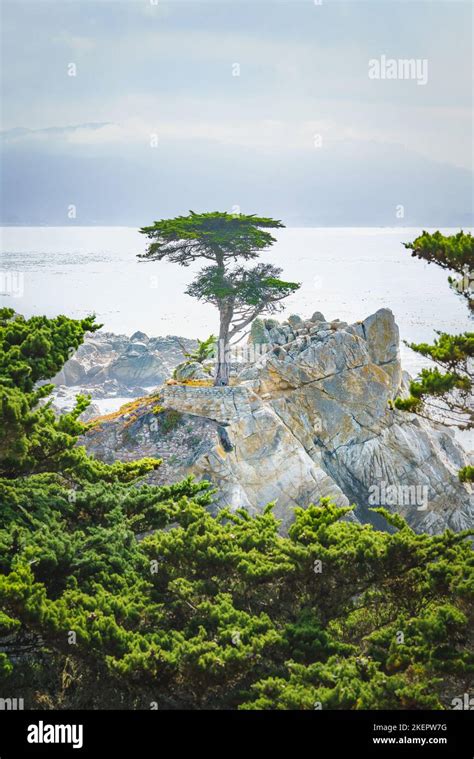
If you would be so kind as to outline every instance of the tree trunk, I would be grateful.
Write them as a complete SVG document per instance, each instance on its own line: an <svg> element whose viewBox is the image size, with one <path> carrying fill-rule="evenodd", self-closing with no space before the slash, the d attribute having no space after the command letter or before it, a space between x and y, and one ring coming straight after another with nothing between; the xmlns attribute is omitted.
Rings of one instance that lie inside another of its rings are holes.
<svg viewBox="0 0 474 759"><path fill-rule="evenodd" d="M225 386L229 384L229 370L230 368L228 359L229 341L229 330L232 317L232 308L224 305L220 310L220 322L219 335L217 349L217 359L214 386Z"/></svg>

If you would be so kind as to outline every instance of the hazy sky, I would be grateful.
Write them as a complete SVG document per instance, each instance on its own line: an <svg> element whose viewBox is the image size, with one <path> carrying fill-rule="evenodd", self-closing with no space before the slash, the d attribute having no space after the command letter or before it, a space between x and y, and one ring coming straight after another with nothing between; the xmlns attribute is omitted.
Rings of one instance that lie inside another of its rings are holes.
<svg viewBox="0 0 474 759"><path fill-rule="evenodd" d="M3 30L3 220L9 223L67 223L69 206L75 205L76 223L139 224L172 213L239 206L245 212L274 213L294 224L384 224L399 223L470 224L472 207L472 58L471 3L454 0L382 0L364 1L310 0L212 0L2 0ZM370 79L368 61L386 59L416 59L426 72L426 84L414 79Z"/></svg>

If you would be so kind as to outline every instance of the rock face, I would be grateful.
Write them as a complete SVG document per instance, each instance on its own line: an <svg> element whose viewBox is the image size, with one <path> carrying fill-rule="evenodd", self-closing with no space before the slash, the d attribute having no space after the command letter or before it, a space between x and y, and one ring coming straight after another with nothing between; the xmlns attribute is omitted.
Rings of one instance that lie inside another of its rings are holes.
<svg viewBox="0 0 474 759"><path fill-rule="evenodd" d="M87 335L85 341L57 375L50 381L56 386L51 396L52 407L58 414L73 408L77 394L91 395L92 401L109 401L114 405L115 399L134 398L144 396L171 376L175 367L183 360L183 350L190 351L196 348L196 341L173 336L150 338L144 333L137 330L131 337L99 332ZM84 422L100 413L99 407L93 404L81 417Z"/></svg>
<svg viewBox="0 0 474 759"><path fill-rule="evenodd" d="M88 449L107 459L131 459L143 454L164 457L164 468L151 476L154 481L170 482L190 473L209 480L219 488L216 506L246 507L251 511L261 510L269 501L276 501L275 511L286 527L291 521L293 509L329 495L338 505L357 504L356 519L378 523L379 517L369 508L380 506L402 514L417 531L438 532L448 526L457 531L473 524L474 510L468 487L459 482L456 471L467 463L465 453L450 431L405 413L391 410L390 403L403 386L399 354L399 334L392 313L384 308L362 322L351 325L339 321L327 322L319 311L307 322L293 316L284 324L262 322L253 335L254 345L263 344L267 351L241 371L233 386L220 388L174 384L161 388L159 404L165 409L162 420L146 406L133 422L119 417L102 423L86 437ZM170 416L176 421L173 430L165 420ZM121 441L125 424L128 443Z"/></svg>
<svg viewBox="0 0 474 759"><path fill-rule="evenodd" d="M173 373L173 378L179 381L183 381L191 379L204 380L209 380L210 374L202 364L196 361L192 361L188 360L177 365Z"/></svg>
<svg viewBox="0 0 474 759"><path fill-rule="evenodd" d="M179 362L183 361L183 349L190 351L196 347L196 341L173 336L150 338L143 332L136 332L130 337L108 333L97 332L89 335L70 360L66 363L61 371L52 381L56 385L91 387L96 387L107 381L116 383L119 394L128 395L127 390L151 386L155 387L165 381Z"/></svg>

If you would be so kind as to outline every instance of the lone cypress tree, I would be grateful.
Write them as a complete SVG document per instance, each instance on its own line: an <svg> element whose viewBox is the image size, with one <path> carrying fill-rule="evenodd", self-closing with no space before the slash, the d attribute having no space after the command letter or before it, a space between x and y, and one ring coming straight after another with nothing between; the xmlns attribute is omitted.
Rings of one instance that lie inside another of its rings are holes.
<svg viewBox="0 0 474 759"><path fill-rule="evenodd" d="M189 215L156 222L139 230L151 240L145 253L137 256L142 259L154 261L167 260L185 267L202 258L210 263L199 271L194 281L188 286L186 293L204 302L213 304L218 308L220 321L217 351L217 365L214 385L227 385L229 380L229 368L228 353L230 342L258 316L263 313L272 314L280 309L282 300L300 287L298 283L280 280L281 269L267 263L259 263L248 269L238 263L245 262L258 258L259 254L274 243L276 239L265 229L284 227L281 221L252 215L230 214L223 212L213 212L198 214L191 211Z"/></svg>

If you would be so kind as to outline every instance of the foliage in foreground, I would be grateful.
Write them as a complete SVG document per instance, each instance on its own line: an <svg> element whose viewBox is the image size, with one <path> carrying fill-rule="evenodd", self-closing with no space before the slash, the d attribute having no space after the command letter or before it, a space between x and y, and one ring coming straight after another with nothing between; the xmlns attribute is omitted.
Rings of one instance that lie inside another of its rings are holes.
<svg viewBox="0 0 474 759"><path fill-rule="evenodd" d="M1 498L5 517L1 532L1 629L13 658L3 655L4 680L1 693L25 697L27 705L41 707L148 708L155 702L160 708L353 709L449 708L450 699L468 691L474 663L468 632L472 623L472 552L465 535L448 532L436 537L417 535L402 522L394 535L341 520L344 512L327 502L298 511L289 537L281 537L270 507L260 516L226 512L211 516L205 506L210 495L190 481L166 488L86 484L72 499L54 480L42 475L16 486L3 483ZM157 528L156 532L137 542L135 533Z"/></svg>
<svg viewBox="0 0 474 759"><path fill-rule="evenodd" d="M41 366L44 350L35 333L53 331L63 322L26 320L4 311L0 337L2 411L7 428L0 492L0 697L24 699L25 708L175 708L314 709L450 708L451 699L469 691L472 673L473 561L468 533L446 532L440 536L416 535L402 519L379 510L392 525L393 534L344 520L347 509L338 509L327 500L298 511L288 536L282 536L270 505L262 514L251 518L245 511L208 513L212 495L205 484L187 480L171 486L149 486L136 479L160 463L153 460L108 466L89 457L75 442L85 427L77 420L77 411L61 420L32 401L32 382L24 382L30 368L36 380L58 370L67 357L72 332L76 329L78 343L89 324L63 319L67 335L52 364ZM42 445L31 445L25 432L31 424ZM15 392L17 415L10 419L9 390ZM11 344L16 344L15 361L8 359Z"/></svg>
<svg viewBox="0 0 474 759"><path fill-rule="evenodd" d="M473 380L474 332L452 335L436 331L438 336L433 343L409 344L411 349L434 362L435 366L422 369L419 376L409 384L409 397L396 399L395 407L399 409L414 412L426 417L463 430L474 428ZM466 299L471 315L474 305L472 288L474 279L474 238L468 233L461 231L455 235L445 236L438 231L432 234L425 231L412 242L403 245L412 252L412 256L457 273L461 277L456 280L448 278L450 285ZM462 476L466 480L466 472Z"/></svg>
<svg viewBox="0 0 474 759"><path fill-rule="evenodd" d="M434 263L442 268L456 273L460 279L448 278L448 282L458 295L466 299L470 310L474 310L474 302L472 290L472 277L474 265L474 239L471 234L461 230L457 234L445 236L441 232L429 233L425 231L412 242L404 243L405 248L412 251L411 255L425 261L429 264Z"/></svg>
<svg viewBox="0 0 474 759"><path fill-rule="evenodd" d="M102 480L132 480L156 467L160 462L147 459L127 464L119 462L109 467L88 456L83 446L77 446L77 438L86 431L88 426L79 421L79 417L89 404L89 398L77 396L75 409L57 418L46 399L54 387L46 382L56 375L83 341L86 332L93 332L100 328L93 317L75 321L63 315L50 320L42 315L27 319L8 308L1 308L0 316L0 477L13 478L48 472L61 472L64 480L73 483L78 477L89 481Z"/></svg>

